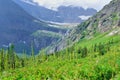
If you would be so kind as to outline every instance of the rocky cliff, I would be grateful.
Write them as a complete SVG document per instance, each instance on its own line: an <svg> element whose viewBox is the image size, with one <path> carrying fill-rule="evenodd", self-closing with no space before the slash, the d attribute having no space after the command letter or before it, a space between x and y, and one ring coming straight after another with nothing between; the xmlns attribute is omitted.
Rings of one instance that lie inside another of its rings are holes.
<svg viewBox="0 0 120 80"><path fill-rule="evenodd" d="M84 38L85 38L89 39L94 37L97 34L101 34L107 32L108 32L108 35L112 34L112 35L116 34L120 34L120 0L113 0L100 11L92 17L80 24L81 25L76 26L76 28L70 31L69 32L67 36L55 45L52 46L55 46L50 49L51 52L58 51L65 48L65 47L69 45L70 47L70 43L72 46L72 43L76 42ZM48 51L49 53L49 50Z"/></svg>

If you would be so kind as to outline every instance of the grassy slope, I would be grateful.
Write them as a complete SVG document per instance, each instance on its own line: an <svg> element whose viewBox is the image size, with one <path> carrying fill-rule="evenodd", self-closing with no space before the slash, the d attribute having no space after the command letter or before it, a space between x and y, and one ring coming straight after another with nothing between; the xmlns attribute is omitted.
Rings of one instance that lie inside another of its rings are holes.
<svg viewBox="0 0 120 80"><path fill-rule="evenodd" d="M66 54L60 55L59 56L59 57L52 55L54 56L51 56L45 61L41 63L34 62L36 63L31 62L28 67L21 68L14 70L4 71L4 72L0 74L2 75L0 78L0 79L5 80L48 80L46 79L51 80L110 80L108 79L116 80L120 80L120 43L120 35L108 36L106 36L107 32L106 34L100 35L90 40L83 40L76 44L74 45L76 51L79 47L83 47L86 46L90 49L92 45L93 45L100 42L103 43L105 43L109 41L109 40L113 40L115 42L112 44L108 46L111 46L111 50L104 55L102 56L100 56L98 52L89 52L89 54L87 57L83 58L79 57L77 54L70 52L69 51L69 55L64 55ZM58 52L61 53L63 52Z"/></svg>

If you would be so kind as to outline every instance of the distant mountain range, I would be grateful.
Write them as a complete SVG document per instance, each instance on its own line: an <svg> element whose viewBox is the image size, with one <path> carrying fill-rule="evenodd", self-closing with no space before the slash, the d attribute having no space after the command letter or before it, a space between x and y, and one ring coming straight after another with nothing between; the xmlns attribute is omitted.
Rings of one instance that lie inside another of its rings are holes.
<svg viewBox="0 0 120 80"><path fill-rule="evenodd" d="M12 0L18 4L26 11L31 15L40 20L52 22L67 23L78 23L82 22L87 19L91 16L95 14L97 11L95 9L91 8L85 9L81 7L67 6L61 6L57 9L59 10L53 11L55 10L51 10L39 5L36 3L35 3L31 0Z"/></svg>
<svg viewBox="0 0 120 80"><path fill-rule="evenodd" d="M21 53L24 50L26 50L28 54L30 54L31 48L31 44L33 45L36 53L38 53L38 51L49 46L53 45L64 38L64 35L67 35L69 29L68 26L70 24L57 24L60 23L76 23L84 21L87 17L91 16L96 13L96 10L92 9L86 9L86 10L82 8L70 6L66 7L64 6L60 6L58 9L58 11L54 11L43 7L38 5L36 4L38 3L33 3L32 0L27 0L29 2L26 2L26 0L1 0L0 1L0 48L7 48L12 42L15 46L15 51L16 49L17 53ZM84 20L80 19L83 18ZM73 24L72 26L74 26Z"/></svg>
<svg viewBox="0 0 120 80"><path fill-rule="evenodd" d="M14 43L15 47L17 52L22 52L23 50L24 49L29 52L30 52L31 43L35 43L32 45L35 47L36 51L38 51L43 48L50 45L52 43L59 39L59 38L55 36L54 38L54 33L55 34L60 33L64 33L67 31L64 29L58 28L53 26L52 24L46 23L35 18L29 14L22 8L17 4L11 0L0 0L0 47L8 48L6 47L8 47L10 43ZM46 36L42 36L48 33L51 33ZM52 34L53 36L49 36ZM38 33L43 32L40 34Z"/></svg>

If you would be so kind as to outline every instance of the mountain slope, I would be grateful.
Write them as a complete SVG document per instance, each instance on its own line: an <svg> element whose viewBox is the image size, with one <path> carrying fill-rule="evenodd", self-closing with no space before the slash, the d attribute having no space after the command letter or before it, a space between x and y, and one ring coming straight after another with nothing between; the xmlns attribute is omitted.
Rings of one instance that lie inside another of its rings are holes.
<svg viewBox="0 0 120 80"><path fill-rule="evenodd" d="M120 37L119 35L111 36L105 36L105 34L102 34L90 40L84 40L81 42L77 43L73 46L61 51L56 53L52 55L44 55L43 51L42 54L36 56L34 60L33 61L33 57L26 58L26 56L19 60L15 60L18 62L22 62L22 64L16 64L16 68L11 70L12 69L8 69L8 68L10 64L7 63L6 62L4 71L0 71L1 74L0 79L4 80L17 79L26 79L31 80L29 79L38 80L42 80L46 79L59 80L63 79L64 80L119 80L120 78L120 52ZM102 48L100 47L98 46L102 46ZM2 58L1 56L0 58ZM14 76L11 76L12 75Z"/></svg>
<svg viewBox="0 0 120 80"><path fill-rule="evenodd" d="M30 14L38 19L46 21L54 22L65 23L79 23L85 20L84 18L81 18L82 16L87 17L89 17L93 15L97 12L95 9L91 8L89 8L85 10L84 8L80 7L69 6L65 7L67 6L62 6L58 7L58 10L54 11L55 10L51 10L41 6L36 3L35 3L31 0L26 0L28 1L24 0L12 0L18 4L25 10Z"/></svg>
<svg viewBox="0 0 120 80"><path fill-rule="evenodd" d="M84 37L89 36L93 37L92 36L97 33L101 33L111 31L115 29L120 27L120 11L119 13L120 9L120 0L114 0L109 3L111 4L106 5L102 10L92 17L88 19L88 20L84 22L75 29L74 30L72 34L76 33L75 34L77 39L77 35L81 34L81 38Z"/></svg>
<svg viewBox="0 0 120 80"><path fill-rule="evenodd" d="M71 43L75 44L74 43L74 42L79 41L86 38L89 39L94 38L94 36L95 36L102 33L108 32L107 36L108 35L109 35L113 34L112 35L116 34L120 34L120 0L114 0L110 2L111 3L107 5L100 11L95 15L79 25L74 29L70 31L69 30L69 35L65 36L65 38L52 47L51 47L50 51L53 52L51 51L56 51L60 50L64 48L68 45L72 45Z"/></svg>
<svg viewBox="0 0 120 80"><path fill-rule="evenodd" d="M11 0L0 0L0 34L1 32L0 37L0 47L7 47L10 43L14 43L18 52L24 51L22 50L25 49L29 49L32 41L37 38L33 38L35 37L30 35L33 35L31 34L37 31L38 30L43 30L57 32L57 33L60 32L65 32L65 30L63 29L61 29L49 26L47 23L40 21L39 20L35 18L30 15L25 11L17 4L15 3ZM43 47L36 47L37 51ZM50 45L48 44L44 45L46 46ZM47 40L43 40L46 41L47 43ZM42 42L41 43L42 45Z"/></svg>
<svg viewBox="0 0 120 80"><path fill-rule="evenodd" d="M45 55L43 49L42 53L36 56L32 55L31 57L26 57L25 53L24 56L18 59L14 53L12 57L11 55L14 50L11 50L12 46L10 48L10 53L9 55L9 51L0 50L0 79L5 80L22 80L26 79L31 80L29 79L36 80L62 80L111 80L120 80L120 32L119 21L117 23L117 19L114 20L110 19L117 24L114 24L108 21L107 25L109 26L108 30L105 30L98 27L98 24L96 24L92 27L89 28L90 24L88 21L93 21L90 19L86 22L85 22L80 25L70 32L67 32L72 35L67 35L66 41L66 43L68 38L68 44L72 44L73 43L69 41L74 41L80 40L73 45L68 47L65 49L52 54L53 55ZM120 0L113 0L108 6L109 6L108 10L112 9L111 8L115 11L111 13L110 14L114 13L116 11L118 14L119 7L116 7L116 6L118 6ZM49 34L47 33L51 34L50 36L56 35L52 32L47 32L49 31L42 31L38 31L37 34L35 33L32 35L38 35L44 33ZM84 31L91 29L91 32L88 32L88 35L84 34L87 33ZM96 32L93 32L91 28L95 28L93 27L97 27L93 30L100 30ZM101 24L104 28L106 29L105 25ZM92 19L96 19L94 15ZM99 19L101 22L103 17ZM95 23L91 22L91 25ZM57 36L61 36L58 33ZM115 10L112 8L115 8L117 9ZM115 17L117 18L119 19L119 17ZM75 38L73 38L74 36L75 34ZM102 10L106 9L107 8L105 8ZM115 4L114 6L112 5Z"/></svg>

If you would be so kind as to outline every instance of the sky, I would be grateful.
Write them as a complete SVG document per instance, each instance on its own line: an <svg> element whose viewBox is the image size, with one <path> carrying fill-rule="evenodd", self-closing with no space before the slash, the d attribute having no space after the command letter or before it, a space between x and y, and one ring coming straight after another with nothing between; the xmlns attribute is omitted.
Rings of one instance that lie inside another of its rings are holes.
<svg viewBox="0 0 120 80"><path fill-rule="evenodd" d="M78 6L82 7L86 9L89 8L93 8L97 10L98 11L102 9L103 7L104 6L110 2L112 0L33 0L33 1L38 3L40 5L53 10L58 10L56 9L60 6L70 6L70 5L74 6Z"/></svg>

